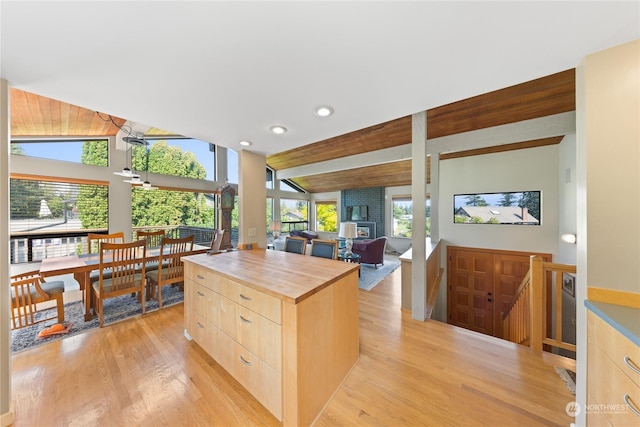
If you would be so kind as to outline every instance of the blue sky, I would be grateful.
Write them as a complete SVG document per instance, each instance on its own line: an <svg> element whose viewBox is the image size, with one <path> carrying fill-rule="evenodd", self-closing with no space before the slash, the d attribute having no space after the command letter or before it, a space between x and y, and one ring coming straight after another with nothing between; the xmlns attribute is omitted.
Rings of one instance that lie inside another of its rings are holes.
<svg viewBox="0 0 640 427"><path fill-rule="evenodd" d="M82 148L82 142L75 141L70 142L53 143L49 142L20 143L20 145L27 156L80 163ZM191 139L179 140L171 140L167 140L168 145L181 147L183 151L192 151L207 170L207 180L215 181L213 161L207 161L207 159L212 159L212 154L209 150L209 144L201 141ZM238 178L237 165L237 161L229 163L229 182L233 182L237 183Z"/></svg>

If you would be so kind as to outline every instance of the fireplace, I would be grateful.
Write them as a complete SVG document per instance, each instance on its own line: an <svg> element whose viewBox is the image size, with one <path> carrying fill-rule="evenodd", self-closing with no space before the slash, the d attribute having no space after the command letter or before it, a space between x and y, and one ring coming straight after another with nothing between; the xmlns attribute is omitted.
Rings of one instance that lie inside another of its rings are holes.
<svg viewBox="0 0 640 427"><path fill-rule="evenodd" d="M357 221L357 236L354 240L372 239L376 239L376 223L371 221Z"/></svg>

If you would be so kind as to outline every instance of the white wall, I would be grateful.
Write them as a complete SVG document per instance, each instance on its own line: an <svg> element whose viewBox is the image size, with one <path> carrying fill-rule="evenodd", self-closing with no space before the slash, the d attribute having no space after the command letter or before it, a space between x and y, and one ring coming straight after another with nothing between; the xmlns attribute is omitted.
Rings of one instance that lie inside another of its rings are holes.
<svg viewBox="0 0 640 427"><path fill-rule="evenodd" d="M541 147L444 160L439 162L439 193L440 237L442 241L442 263L446 270L446 248L450 245L507 250L550 253L556 258L558 250L559 231L558 187L559 145ZM532 191L541 190L542 222L541 226L496 225L492 224L454 224L453 219L453 194ZM433 316L438 320L446 321L447 309L447 279L446 273L442 280Z"/></svg>
<svg viewBox="0 0 640 427"><path fill-rule="evenodd" d="M265 182L266 156L245 150L239 151L239 182L238 186L239 202L238 211L239 219L239 244L246 243L257 243L259 248L266 248L266 198L267 194Z"/></svg>

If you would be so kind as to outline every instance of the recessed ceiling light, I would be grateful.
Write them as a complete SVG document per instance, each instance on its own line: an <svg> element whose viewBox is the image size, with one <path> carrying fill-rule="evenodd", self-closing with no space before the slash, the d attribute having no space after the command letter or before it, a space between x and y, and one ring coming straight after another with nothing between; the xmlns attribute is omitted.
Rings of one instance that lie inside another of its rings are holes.
<svg viewBox="0 0 640 427"><path fill-rule="evenodd" d="M249 141L245 140L241 140L240 143L240 145L245 146L250 146L253 144Z"/></svg>
<svg viewBox="0 0 640 427"><path fill-rule="evenodd" d="M271 132L272 132L279 135L287 132L287 130L284 126L278 125L274 125L270 127Z"/></svg>
<svg viewBox="0 0 640 427"><path fill-rule="evenodd" d="M334 113L334 109L332 107L328 106L320 106L315 109L315 114L320 117L326 117L331 115Z"/></svg>

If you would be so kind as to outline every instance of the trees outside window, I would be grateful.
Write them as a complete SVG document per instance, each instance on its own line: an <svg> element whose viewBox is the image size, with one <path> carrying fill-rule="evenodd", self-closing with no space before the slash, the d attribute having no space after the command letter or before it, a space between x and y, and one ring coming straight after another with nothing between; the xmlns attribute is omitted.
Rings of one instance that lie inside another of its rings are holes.
<svg viewBox="0 0 640 427"><path fill-rule="evenodd" d="M333 232L337 232L337 224L338 220L337 211L337 203L334 201L316 201L316 231Z"/></svg>
<svg viewBox="0 0 640 427"><path fill-rule="evenodd" d="M412 201L410 197L394 197L392 201L393 221L393 237L399 237L412 238ZM426 219L425 223L426 231L426 235L430 237L430 199L426 198Z"/></svg>
<svg viewBox="0 0 640 427"><path fill-rule="evenodd" d="M308 201L304 200L285 199L281 199L280 203L281 207L280 218L282 226L282 233L290 232L292 230L301 230L308 229Z"/></svg>

